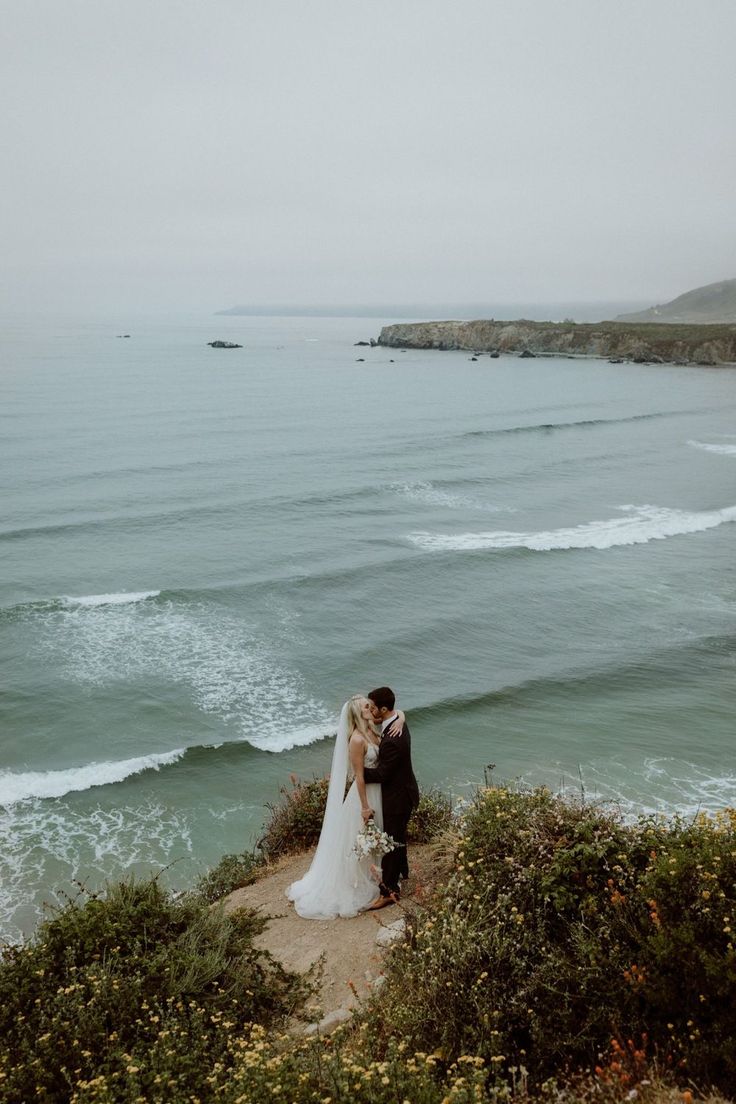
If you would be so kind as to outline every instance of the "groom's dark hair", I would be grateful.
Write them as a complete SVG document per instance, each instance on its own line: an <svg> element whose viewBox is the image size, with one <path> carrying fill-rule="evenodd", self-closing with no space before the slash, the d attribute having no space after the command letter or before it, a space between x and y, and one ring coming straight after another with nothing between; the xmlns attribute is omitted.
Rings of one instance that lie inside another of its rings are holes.
<svg viewBox="0 0 736 1104"><path fill-rule="evenodd" d="M379 709L384 708L388 710L393 710L395 705L395 694L389 687L383 686L369 692L368 697Z"/></svg>

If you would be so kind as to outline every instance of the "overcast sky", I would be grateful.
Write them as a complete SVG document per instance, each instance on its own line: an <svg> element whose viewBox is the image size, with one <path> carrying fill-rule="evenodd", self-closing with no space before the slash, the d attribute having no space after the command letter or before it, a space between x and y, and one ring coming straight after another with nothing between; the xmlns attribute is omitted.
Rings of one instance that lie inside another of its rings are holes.
<svg viewBox="0 0 736 1104"><path fill-rule="evenodd" d="M736 2L724 0L0 0L0 135L2 188L0 286L3 308L66 310L211 310L247 302L356 303L637 299L660 302L696 285L736 276Z"/></svg>

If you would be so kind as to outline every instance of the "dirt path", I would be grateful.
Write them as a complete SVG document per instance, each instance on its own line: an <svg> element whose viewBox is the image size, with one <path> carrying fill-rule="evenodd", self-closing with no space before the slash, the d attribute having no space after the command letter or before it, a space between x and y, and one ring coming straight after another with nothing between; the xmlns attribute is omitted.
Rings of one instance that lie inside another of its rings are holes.
<svg viewBox="0 0 736 1104"><path fill-rule="evenodd" d="M365 913L349 919L306 920L299 917L286 897L287 886L307 872L313 853L286 857L254 884L235 891L225 899L226 911L249 906L273 918L256 943L269 951L289 969L303 973L323 957L321 985L315 1008L315 1020L337 1009L349 1009L370 992L372 984L381 973L385 950L376 944L376 936L380 928L396 921L416 903L416 887L426 882L430 859L427 847L411 846L410 853L412 876L404 889L401 904L373 913Z"/></svg>

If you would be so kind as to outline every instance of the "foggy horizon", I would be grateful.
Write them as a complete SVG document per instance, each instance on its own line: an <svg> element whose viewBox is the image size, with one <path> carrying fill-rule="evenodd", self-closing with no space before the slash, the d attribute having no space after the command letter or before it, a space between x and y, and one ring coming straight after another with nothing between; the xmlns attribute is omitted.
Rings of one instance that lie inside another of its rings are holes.
<svg viewBox="0 0 736 1104"><path fill-rule="evenodd" d="M736 9L726 0L608 4L462 1L456 5L410 0L398 7L379 0L368 9L325 0L307 8L290 0L269 6L225 0L213 5L132 0L121 8L80 0L63 6L44 0L26 5L4 4L5 41L2 80L4 168L0 291L3 311L91 312L224 311L237 305L323 308L331 305L621 304L623 309L661 304L695 287L736 276L736 139L731 122L736 92L731 46L736 30Z"/></svg>

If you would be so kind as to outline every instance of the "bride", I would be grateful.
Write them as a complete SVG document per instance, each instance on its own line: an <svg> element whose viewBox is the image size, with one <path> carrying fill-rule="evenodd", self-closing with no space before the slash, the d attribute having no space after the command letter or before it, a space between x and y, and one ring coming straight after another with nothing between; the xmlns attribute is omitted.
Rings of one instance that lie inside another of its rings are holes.
<svg viewBox="0 0 736 1104"><path fill-rule="evenodd" d="M310 867L304 877L289 886L286 893L300 916L311 919L324 919L354 916L376 898L377 885L370 858L359 858L353 849L357 837L364 825L363 811L371 810L379 829L383 826L380 784L365 784L363 766L374 766L378 757L380 735L374 726L368 699L357 694L344 705L341 713L331 767L327 803L317 848ZM349 773L354 778L346 795L345 790ZM399 713L399 725L403 725L403 715Z"/></svg>

